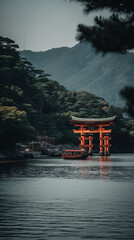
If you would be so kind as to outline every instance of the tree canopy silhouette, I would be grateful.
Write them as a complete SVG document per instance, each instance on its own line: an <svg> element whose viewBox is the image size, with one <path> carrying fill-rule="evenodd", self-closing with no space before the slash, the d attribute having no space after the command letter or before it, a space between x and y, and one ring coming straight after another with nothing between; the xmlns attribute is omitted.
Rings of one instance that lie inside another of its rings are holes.
<svg viewBox="0 0 134 240"><path fill-rule="evenodd" d="M73 1L82 3L82 4L84 8L84 14L88 14L93 11L104 10L106 10L105 9L109 11L109 17L107 18L101 16L93 18L95 23L94 26L87 26L83 24L79 24L77 28L77 40L81 41L91 42L94 47L95 47L97 51L110 52L119 52L123 53L127 51L129 49L133 49L134 47L134 2L130 0L75 0L71 0Z"/></svg>

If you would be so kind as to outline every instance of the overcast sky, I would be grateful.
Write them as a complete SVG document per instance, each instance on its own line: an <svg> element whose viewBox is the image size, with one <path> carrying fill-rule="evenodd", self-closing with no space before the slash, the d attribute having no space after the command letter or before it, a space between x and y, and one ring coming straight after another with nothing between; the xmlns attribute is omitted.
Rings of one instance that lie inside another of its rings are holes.
<svg viewBox="0 0 134 240"><path fill-rule="evenodd" d="M93 18L94 14L90 14L88 17L83 14L83 9L81 5L77 3L61 0L0 0L0 36L8 37L14 40L20 46L20 50L26 49L30 49L34 51L44 51L53 48L64 46L72 47L74 45L78 42L75 40L77 24L84 23L89 25L93 25Z"/></svg>

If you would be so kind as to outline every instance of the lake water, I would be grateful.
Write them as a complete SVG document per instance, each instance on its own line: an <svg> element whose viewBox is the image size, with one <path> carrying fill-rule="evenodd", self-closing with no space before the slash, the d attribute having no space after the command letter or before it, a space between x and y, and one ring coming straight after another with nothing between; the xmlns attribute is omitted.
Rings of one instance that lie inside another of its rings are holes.
<svg viewBox="0 0 134 240"><path fill-rule="evenodd" d="M61 158L57 159L35 159L22 161L18 163L8 163L0 164L0 239L9 240L35 239L40 240L58 240L91 239L95 240L102 239L112 240L123 239L134 239L134 154L113 155L111 157L102 157L97 156L89 157L85 160L65 160Z"/></svg>

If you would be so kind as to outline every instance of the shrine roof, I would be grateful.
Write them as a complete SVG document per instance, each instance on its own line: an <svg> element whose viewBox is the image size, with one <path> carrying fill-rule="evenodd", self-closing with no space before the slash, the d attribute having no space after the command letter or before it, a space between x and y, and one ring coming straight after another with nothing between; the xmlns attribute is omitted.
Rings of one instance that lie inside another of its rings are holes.
<svg viewBox="0 0 134 240"><path fill-rule="evenodd" d="M80 124L78 123L83 124L89 124L94 123L92 124L101 123L108 123L113 122L116 118L116 116L114 116L106 118L80 118L72 116L71 122L74 123L76 123Z"/></svg>

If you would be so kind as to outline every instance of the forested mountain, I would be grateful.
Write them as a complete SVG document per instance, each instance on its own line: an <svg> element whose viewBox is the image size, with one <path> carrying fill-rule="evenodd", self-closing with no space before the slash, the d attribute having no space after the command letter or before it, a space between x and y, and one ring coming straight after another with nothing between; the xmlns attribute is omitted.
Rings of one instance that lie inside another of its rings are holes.
<svg viewBox="0 0 134 240"><path fill-rule="evenodd" d="M48 136L56 137L56 143L73 143L78 144L78 137L73 132L69 120L72 115L80 117L108 117L117 115L117 121L113 128L112 134L114 143L112 148L114 152L129 151L133 151L134 145L134 124L131 120L123 118L121 109L116 107L111 106L103 99L85 91L77 92L68 90L57 82L50 79L50 76L41 70L35 69L31 63L25 59L21 58L16 45L13 40L6 38L0 37L0 144L0 150L7 149L11 149L15 148L17 143L27 143L32 140L36 139L37 134L46 132L44 133Z"/></svg>
<svg viewBox="0 0 134 240"><path fill-rule="evenodd" d="M36 68L42 69L51 74L52 79L57 81L68 89L71 90L79 90L77 91L85 90L98 96L104 97L107 102L111 105L123 107L124 103L119 94L120 90L125 86L134 86L134 53L129 53L125 55L117 53L109 53L103 56L101 53L96 53L89 43L82 43L70 48L64 47L50 50L43 52L22 51L21 54L22 57L26 57Z"/></svg>

